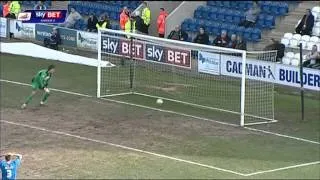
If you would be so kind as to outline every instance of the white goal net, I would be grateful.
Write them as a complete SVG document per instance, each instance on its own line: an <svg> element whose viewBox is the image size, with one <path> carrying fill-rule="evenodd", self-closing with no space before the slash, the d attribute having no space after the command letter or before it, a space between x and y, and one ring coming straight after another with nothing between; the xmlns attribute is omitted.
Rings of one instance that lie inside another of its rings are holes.
<svg viewBox="0 0 320 180"><path fill-rule="evenodd" d="M276 51L264 52L248 52L240 50L231 49L178 41L106 29L98 32L98 62L108 61L116 66L112 68L105 68L98 65L97 82L97 97L102 98L106 97L125 96L137 96L137 102L139 97L160 98L166 101L190 106L215 112L222 112L226 114L233 114L239 126L275 122L274 117L274 88L272 71L270 64L275 61L276 55ZM217 119L214 115L211 119ZM229 121L226 115L225 120ZM223 120L223 116L219 116Z"/></svg>

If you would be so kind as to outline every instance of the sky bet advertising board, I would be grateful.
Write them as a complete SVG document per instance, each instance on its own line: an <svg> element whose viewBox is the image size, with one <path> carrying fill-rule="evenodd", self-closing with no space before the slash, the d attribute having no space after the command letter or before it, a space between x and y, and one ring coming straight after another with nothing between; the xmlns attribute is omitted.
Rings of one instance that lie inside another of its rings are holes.
<svg viewBox="0 0 320 180"><path fill-rule="evenodd" d="M247 78L257 80L271 82L276 83L281 85L285 85L295 87L300 87L300 74L299 67L292 66L280 64L272 62L268 62L255 60L251 59L247 59L246 65L246 70ZM241 77L242 71L242 57L237 57L222 55L221 58L221 74L224 75L236 77ZM316 69L304 68L303 71L303 80L304 88L306 89L320 91L320 71Z"/></svg>
<svg viewBox="0 0 320 180"><path fill-rule="evenodd" d="M67 10L26 10L26 11L19 13L17 19L23 22L24 23L52 23L56 24L60 23L64 23L67 14Z"/></svg>
<svg viewBox="0 0 320 180"><path fill-rule="evenodd" d="M133 58L139 60L152 61L158 63L166 64L186 68L191 68L191 54L190 50L181 49L177 48L169 48L151 43L134 40L131 48L131 44L130 40L125 39L121 39L109 37L102 37L102 44L101 48L102 52L129 57L132 55Z"/></svg>

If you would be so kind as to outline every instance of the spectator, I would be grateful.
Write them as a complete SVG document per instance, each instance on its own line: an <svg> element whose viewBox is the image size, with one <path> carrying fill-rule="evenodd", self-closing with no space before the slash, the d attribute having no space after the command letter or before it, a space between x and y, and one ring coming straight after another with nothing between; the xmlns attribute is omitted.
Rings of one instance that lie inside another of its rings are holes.
<svg viewBox="0 0 320 180"><path fill-rule="evenodd" d="M73 28L77 20L79 20L83 17L73 8L71 8L70 13L67 18L65 22L62 26L69 28Z"/></svg>
<svg viewBox="0 0 320 180"><path fill-rule="evenodd" d="M151 13L146 1L143 2L142 17L140 18L142 18L146 27L146 32L144 33L148 34L149 30L148 32L149 28L151 19Z"/></svg>
<svg viewBox="0 0 320 180"><path fill-rule="evenodd" d="M21 7L19 3L19 1L13 1L10 3L9 10L9 15L7 15L8 18L12 18L15 19L19 16L18 15L21 11Z"/></svg>
<svg viewBox="0 0 320 180"><path fill-rule="evenodd" d="M34 10L46 10L47 8L43 3L43 1L38 1L38 3L34 6Z"/></svg>
<svg viewBox="0 0 320 180"><path fill-rule="evenodd" d="M7 1L4 5L3 3L3 17L7 17L9 15L10 11L10 5L11 1Z"/></svg>
<svg viewBox="0 0 320 180"><path fill-rule="evenodd" d="M264 49L265 51L272 50L277 50L276 62L277 61L281 61L282 57L284 56L285 46L285 45L279 42L279 41L272 38L271 39L271 44L265 47Z"/></svg>
<svg viewBox="0 0 320 180"><path fill-rule="evenodd" d="M96 25L98 22L98 20L96 16L92 13L89 15L89 17L87 21L87 31L90 32L97 32L97 28Z"/></svg>
<svg viewBox="0 0 320 180"><path fill-rule="evenodd" d="M108 19L108 16L107 15L103 15L99 18L101 19L96 23L96 26L97 30L102 29L110 28L110 23Z"/></svg>
<svg viewBox="0 0 320 180"><path fill-rule="evenodd" d="M178 40L183 41L187 41L188 39L188 34L182 30L180 26L178 25L174 27L176 28L175 29L171 31L168 37L168 39Z"/></svg>
<svg viewBox="0 0 320 180"><path fill-rule="evenodd" d="M58 45L61 44L61 38L59 33L56 27L54 27L51 35L50 38L45 38L44 41L44 46L47 47L52 48L56 50L58 50Z"/></svg>
<svg viewBox="0 0 320 180"><path fill-rule="evenodd" d="M246 28L250 27L254 27L257 17L261 10L260 9L259 4L258 6L257 1L253 1L253 5L249 10L245 12L245 20L241 22L240 22L239 26L244 26Z"/></svg>
<svg viewBox="0 0 320 180"><path fill-rule="evenodd" d="M227 48L231 48L235 49L235 48L237 44L237 35L236 34L232 34L231 36L231 40L229 42L227 46Z"/></svg>
<svg viewBox="0 0 320 180"><path fill-rule="evenodd" d="M242 36L238 35L237 38L237 43L235 49L243 50L247 50L246 43L243 39Z"/></svg>
<svg viewBox="0 0 320 180"><path fill-rule="evenodd" d="M129 12L127 8L128 7L124 7L120 15L120 26L121 30L125 30L125 24L129 18Z"/></svg>
<svg viewBox="0 0 320 180"><path fill-rule="evenodd" d="M160 37L164 38L165 34L165 22L166 18L168 15L168 13L163 9L165 8L160 8L160 10L161 10L157 19L157 24L159 37Z"/></svg>
<svg viewBox="0 0 320 180"><path fill-rule="evenodd" d="M227 47L228 44L230 40L228 36L227 35L227 31L223 30L221 33L221 35L218 35L213 42L213 45L216 46L223 47Z"/></svg>
<svg viewBox="0 0 320 180"><path fill-rule="evenodd" d="M310 9L307 9L306 13L303 17L299 24L296 28L296 30L295 28L296 33L303 35L310 35L312 34L312 30L314 25L314 16L312 14Z"/></svg>
<svg viewBox="0 0 320 180"><path fill-rule="evenodd" d="M303 67L314 68L318 68L316 69L320 68L320 51L319 53L317 45L313 45L312 48L311 52L307 54L306 59L307 60L303 63Z"/></svg>
<svg viewBox="0 0 320 180"><path fill-rule="evenodd" d="M197 34L196 38L192 41L195 43L196 43L208 45L209 43L209 37L207 33L205 31L204 27L200 27L199 30L199 34Z"/></svg>
<svg viewBox="0 0 320 180"><path fill-rule="evenodd" d="M125 27L125 32L130 32L135 33L136 27L136 22L133 15L131 14L128 21L126 22ZM128 36L127 34L127 38L130 38L129 34Z"/></svg>
<svg viewBox="0 0 320 180"><path fill-rule="evenodd" d="M143 21L143 20L140 16L140 11L136 11L135 14L135 16L133 17L135 21L135 27L137 32L140 33L144 33L146 30L145 31L146 27Z"/></svg>

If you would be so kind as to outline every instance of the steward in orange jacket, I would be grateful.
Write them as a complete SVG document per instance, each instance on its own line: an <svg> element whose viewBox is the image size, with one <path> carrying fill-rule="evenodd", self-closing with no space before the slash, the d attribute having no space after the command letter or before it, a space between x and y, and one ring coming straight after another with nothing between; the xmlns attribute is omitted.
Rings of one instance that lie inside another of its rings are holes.
<svg viewBox="0 0 320 180"><path fill-rule="evenodd" d="M166 18L168 15L168 13L163 9L165 8L160 8L160 10L161 10L159 15L157 19L157 25L159 36L160 37L162 37L163 38L165 34L165 24Z"/></svg>
<svg viewBox="0 0 320 180"><path fill-rule="evenodd" d="M120 26L121 30L125 30L125 25L126 23L129 19L129 12L126 6L125 8L124 6L123 10L120 15Z"/></svg>

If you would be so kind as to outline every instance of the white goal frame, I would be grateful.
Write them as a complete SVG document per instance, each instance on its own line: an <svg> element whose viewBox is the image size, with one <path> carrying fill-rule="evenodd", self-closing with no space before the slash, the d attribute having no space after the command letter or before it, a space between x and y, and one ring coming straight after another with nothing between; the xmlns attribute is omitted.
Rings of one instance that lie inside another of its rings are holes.
<svg viewBox="0 0 320 180"><path fill-rule="evenodd" d="M222 51L225 52L227 51L231 53L237 53L241 54L242 60L242 72L246 72L247 51L243 50L233 49L221 47L198 44L189 42L179 41L168 39L156 37L140 34L126 32L117 30L107 29L98 29L98 38L97 47L98 51L97 80L97 98L116 96L130 94L134 94L151 97L157 98L161 98L165 100L168 100L198 107L204 107L208 109L212 109L225 112L231 112L235 114L240 114L240 127L251 125L273 123L278 121L274 119L264 118L259 117L260 119L264 119L265 121L258 122L245 124L245 116L248 116L245 112L246 82L246 73L241 73L241 93L240 102L241 106L240 108L240 112L231 111L223 109L211 107L177 100L161 97L144 94L132 91L130 92L111 95L107 95L103 96L101 94L101 76L102 52L101 48L102 42L102 36L103 32L110 33L114 33L120 35L133 37L161 42L168 43L172 43L178 45L185 45L196 46L203 49L208 50ZM252 117L256 117L253 115L248 115ZM274 111L274 103L273 105L273 113Z"/></svg>

